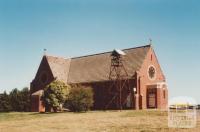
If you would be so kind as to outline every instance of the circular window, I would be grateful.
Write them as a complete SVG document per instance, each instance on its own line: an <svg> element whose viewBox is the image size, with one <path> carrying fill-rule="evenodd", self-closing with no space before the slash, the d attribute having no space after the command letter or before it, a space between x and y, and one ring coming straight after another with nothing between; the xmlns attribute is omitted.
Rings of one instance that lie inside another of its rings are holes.
<svg viewBox="0 0 200 132"><path fill-rule="evenodd" d="M154 66L149 66L148 71L148 75L151 80L154 80L156 77L156 70Z"/></svg>
<svg viewBox="0 0 200 132"><path fill-rule="evenodd" d="M44 84L48 81L48 76L46 72L42 72L42 74L40 76L40 82Z"/></svg>

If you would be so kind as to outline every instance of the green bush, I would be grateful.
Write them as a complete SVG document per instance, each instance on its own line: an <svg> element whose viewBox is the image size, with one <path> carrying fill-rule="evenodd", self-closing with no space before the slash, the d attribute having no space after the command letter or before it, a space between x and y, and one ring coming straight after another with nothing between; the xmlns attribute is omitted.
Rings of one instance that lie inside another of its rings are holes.
<svg viewBox="0 0 200 132"><path fill-rule="evenodd" d="M58 108L62 106L64 103L69 93L70 87L70 86L65 84L65 83L61 81L56 80L52 82L44 88L44 93L41 99L42 100L45 107L45 111L49 112L51 109L52 107L55 113L56 111L57 113Z"/></svg>
<svg viewBox="0 0 200 132"><path fill-rule="evenodd" d="M71 90L69 94L69 98L67 99L65 103L65 107L66 107L71 111L75 112L88 111L93 105L93 91L91 87L87 87L79 85L74 85Z"/></svg>

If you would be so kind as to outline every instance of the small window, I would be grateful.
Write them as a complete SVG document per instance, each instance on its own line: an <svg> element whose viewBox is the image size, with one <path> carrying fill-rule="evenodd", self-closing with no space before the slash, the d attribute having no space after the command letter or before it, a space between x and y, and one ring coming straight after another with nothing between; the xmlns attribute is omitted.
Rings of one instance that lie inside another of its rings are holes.
<svg viewBox="0 0 200 132"><path fill-rule="evenodd" d="M150 66L148 70L148 75L151 80L154 80L156 76L156 71L154 66Z"/></svg>
<svg viewBox="0 0 200 132"><path fill-rule="evenodd" d="M163 90L163 98L165 98L165 90Z"/></svg>
<svg viewBox="0 0 200 132"><path fill-rule="evenodd" d="M153 59L153 57L151 53L151 62Z"/></svg>

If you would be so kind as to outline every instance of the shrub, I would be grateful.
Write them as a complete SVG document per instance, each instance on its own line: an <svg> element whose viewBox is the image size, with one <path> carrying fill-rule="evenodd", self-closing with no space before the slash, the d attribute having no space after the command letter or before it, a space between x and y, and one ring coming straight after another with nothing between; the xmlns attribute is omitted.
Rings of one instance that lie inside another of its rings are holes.
<svg viewBox="0 0 200 132"><path fill-rule="evenodd" d="M79 85L73 85L69 95L69 98L66 100L65 105L69 110L75 112L88 111L93 105L93 91L91 87L86 87Z"/></svg>
<svg viewBox="0 0 200 132"><path fill-rule="evenodd" d="M9 95L5 92L2 94L0 94L0 112L6 112L11 111L11 106L9 98Z"/></svg>
<svg viewBox="0 0 200 132"><path fill-rule="evenodd" d="M65 84L65 83L61 81L56 80L52 82L44 88L44 93L41 99L42 99L46 111L50 111L51 108L53 108L54 112L57 112L58 108L64 103L69 93L70 87L70 86Z"/></svg>

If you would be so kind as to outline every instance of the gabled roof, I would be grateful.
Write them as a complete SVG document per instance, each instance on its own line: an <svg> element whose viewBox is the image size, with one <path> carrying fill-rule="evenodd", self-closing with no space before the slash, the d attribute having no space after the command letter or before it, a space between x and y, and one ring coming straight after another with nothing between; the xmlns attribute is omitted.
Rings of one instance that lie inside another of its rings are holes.
<svg viewBox="0 0 200 132"><path fill-rule="evenodd" d="M54 77L67 83L82 83L100 81L105 81L109 79L109 75L111 62L111 56L110 56L112 52L107 52L103 53L73 58L69 59L59 58L61 57L46 56ZM130 78L131 77L135 74L135 71L138 71L143 63L144 60L151 46L150 45L146 45L146 46L139 47L126 49L122 50L126 55L124 57L124 65Z"/></svg>
<svg viewBox="0 0 200 132"><path fill-rule="evenodd" d="M48 63L52 72L53 76L59 80L63 81L63 82L67 83L68 77L69 72L70 64L71 59L66 59L59 57L50 56L46 56Z"/></svg>

